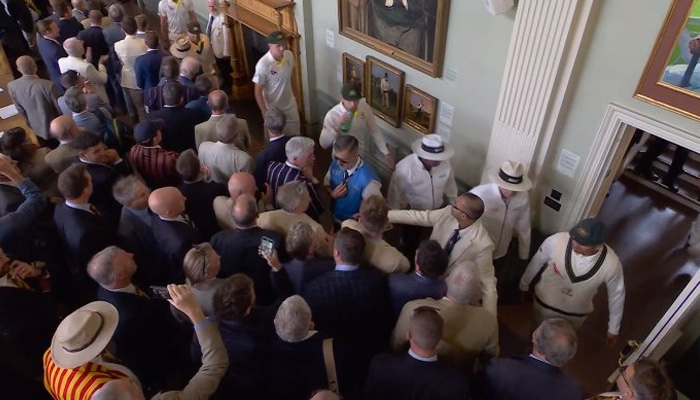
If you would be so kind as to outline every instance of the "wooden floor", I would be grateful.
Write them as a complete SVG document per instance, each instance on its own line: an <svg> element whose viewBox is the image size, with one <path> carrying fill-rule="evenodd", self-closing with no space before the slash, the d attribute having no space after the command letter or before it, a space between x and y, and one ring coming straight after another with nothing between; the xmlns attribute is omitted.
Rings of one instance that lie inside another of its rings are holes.
<svg viewBox="0 0 700 400"><path fill-rule="evenodd" d="M628 339L635 339L641 342L651 330L698 269L700 264L689 256L683 248L690 227L697 214L690 210L645 187L623 177L621 181L614 183L599 215L608 227L607 243L616 251L623 264L627 296L620 337L622 343ZM605 336L607 328L607 291L602 287L595 299L595 312L588 318L579 332L579 346L577 355L565 369L584 383L587 391L592 394L608 390L607 378L616 367L619 351L624 343L611 350L605 346ZM500 311L502 353L506 355L522 352L530 342L531 316L530 306L501 306Z"/></svg>

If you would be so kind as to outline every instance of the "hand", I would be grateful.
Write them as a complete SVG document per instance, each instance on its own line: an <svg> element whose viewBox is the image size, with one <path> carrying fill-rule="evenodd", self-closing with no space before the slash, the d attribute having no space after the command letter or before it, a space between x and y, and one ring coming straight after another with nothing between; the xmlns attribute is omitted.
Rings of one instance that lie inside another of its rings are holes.
<svg viewBox="0 0 700 400"><path fill-rule="evenodd" d="M4 180L9 180L9 182L15 185L20 184L25 178L21 174L16 164L10 157L0 154L0 178L5 178Z"/></svg>
<svg viewBox="0 0 700 400"><path fill-rule="evenodd" d="M109 55L108 54L104 54L106 55L101 56L99 60L99 63L103 65L107 65L106 64L109 59Z"/></svg>
<svg viewBox="0 0 700 400"><path fill-rule="evenodd" d="M385 153L385 161L388 167L393 170L395 165L395 161L394 157L391 153L387 153L386 155Z"/></svg>
<svg viewBox="0 0 700 400"><path fill-rule="evenodd" d="M120 158L119 155L115 149L106 149L105 151L105 155L109 164L112 165L117 162Z"/></svg>
<svg viewBox="0 0 700 400"><path fill-rule="evenodd" d="M607 335L606 340L606 344L609 348L613 348L616 347L619 341L619 335L615 335L608 332Z"/></svg>
<svg viewBox="0 0 700 400"><path fill-rule="evenodd" d="M696 37L692 39L689 43L689 49L691 53L695 55L700 54L700 36L696 36Z"/></svg>
<svg viewBox="0 0 700 400"><path fill-rule="evenodd" d="M348 190L347 183L342 183L344 184L339 185L334 189L332 190L330 194L332 198L337 199L337 198L341 198L347 195Z"/></svg>
<svg viewBox="0 0 700 400"><path fill-rule="evenodd" d="M90 94L94 93L94 87L92 83L92 82L86 80L83 87L83 93L86 94Z"/></svg>
<svg viewBox="0 0 700 400"><path fill-rule="evenodd" d="M278 255L276 250L273 250L272 253L267 254L260 249L259 248L258 253L258 254L265 259L270 267L276 272L282 269L282 266L279 260Z"/></svg>
<svg viewBox="0 0 700 400"><path fill-rule="evenodd" d="M314 175L313 174L313 169L311 166L307 166L302 169L302 172L305 178L308 180L313 182L315 179Z"/></svg>
<svg viewBox="0 0 700 400"><path fill-rule="evenodd" d="M35 265L19 261L14 261L10 267L10 275L14 277L25 278L33 278L41 276L44 270Z"/></svg>
<svg viewBox="0 0 700 400"><path fill-rule="evenodd" d="M262 194L262 200L265 206L274 204L273 203L273 197L272 190L269 184L265 182L265 190Z"/></svg>
<svg viewBox="0 0 700 400"><path fill-rule="evenodd" d="M171 297L168 301L177 309L187 315L194 325L206 319L197 299L187 285L182 285L168 284L167 289Z"/></svg>

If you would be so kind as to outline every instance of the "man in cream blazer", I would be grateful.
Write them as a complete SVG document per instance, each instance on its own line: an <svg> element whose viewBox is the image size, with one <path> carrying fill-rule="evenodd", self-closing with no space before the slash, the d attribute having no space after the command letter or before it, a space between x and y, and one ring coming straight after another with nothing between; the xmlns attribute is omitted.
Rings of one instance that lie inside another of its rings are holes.
<svg viewBox="0 0 700 400"><path fill-rule="evenodd" d="M437 241L449 255L448 272L457 265L470 261L474 263L479 271L482 293L481 297L483 308L497 315L497 294L492 255L494 246L485 228L479 220L484 211L484 203L477 195L466 193L459 196L454 204L440 209L423 211L409 210L389 210L389 222L433 227L430 239Z"/></svg>
<svg viewBox="0 0 700 400"><path fill-rule="evenodd" d="M226 21L226 15L223 11L228 3L224 3L220 5L218 0L208 0L208 7L210 12L205 32L209 38L211 43L211 47L222 79L222 87L226 92L230 92L232 88L232 69L230 55L230 50L232 47L231 33Z"/></svg>

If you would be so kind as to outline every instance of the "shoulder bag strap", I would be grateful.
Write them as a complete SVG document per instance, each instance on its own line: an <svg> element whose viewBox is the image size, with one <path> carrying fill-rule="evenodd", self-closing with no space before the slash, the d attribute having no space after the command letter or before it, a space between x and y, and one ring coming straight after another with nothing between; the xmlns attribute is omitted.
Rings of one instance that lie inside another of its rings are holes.
<svg viewBox="0 0 700 400"><path fill-rule="evenodd" d="M328 338L323 341L323 352L324 362L326 370L329 390L336 394L340 395L339 388L337 379L336 368L334 357L333 346L333 338Z"/></svg>

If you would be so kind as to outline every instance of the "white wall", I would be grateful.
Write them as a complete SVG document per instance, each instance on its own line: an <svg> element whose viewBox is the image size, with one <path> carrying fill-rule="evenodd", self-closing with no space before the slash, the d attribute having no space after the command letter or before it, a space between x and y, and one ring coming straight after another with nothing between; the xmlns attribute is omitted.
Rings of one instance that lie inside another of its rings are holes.
<svg viewBox="0 0 700 400"><path fill-rule="evenodd" d="M452 127L451 144L456 147L457 156L452 160L457 179L469 185L478 185L488 144L515 15L515 11L494 17L487 13L480 0L452 0L447 34L445 65L455 67L459 74L457 82L453 82L432 78L352 40L339 35L338 0L304 0L304 3L311 3L315 74L308 78L316 80L313 85L321 98L330 96L339 101L341 84L339 71L343 51L362 59L370 54L406 72L406 84L410 84L455 107L455 114ZM408 145L421 135L405 125L398 129L380 121L381 128L390 136L390 140ZM326 30L331 30L335 38L335 48L331 49L326 44ZM318 104L317 106L327 108L331 104ZM318 113L318 118L323 119L323 110Z"/></svg>
<svg viewBox="0 0 700 400"><path fill-rule="evenodd" d="M633 98L634 93L672 0L622 0L606 1L598 0L598 7L589 26L589 42L580 59L577 81L571 86L570 103L560 119L533 197L533 204L540 209L536 225L546 232L556 231L561 214L542 206L543 197L553 189L562 192L563 213L571 204L571 197L607 106L611 101L693 134L700 140L700 123ZM573 179L556 172L555 167L562 149L566 149L580 156L579 167Z"/></svg>

